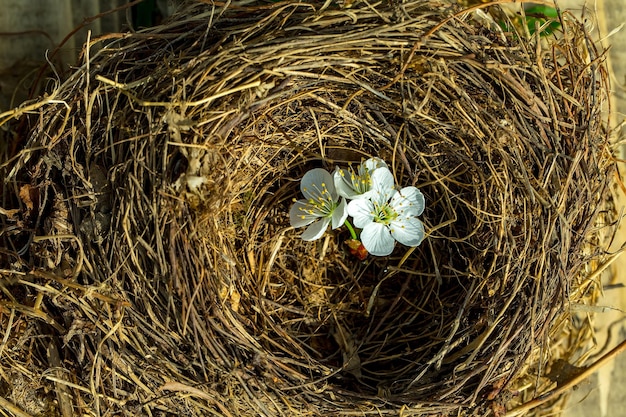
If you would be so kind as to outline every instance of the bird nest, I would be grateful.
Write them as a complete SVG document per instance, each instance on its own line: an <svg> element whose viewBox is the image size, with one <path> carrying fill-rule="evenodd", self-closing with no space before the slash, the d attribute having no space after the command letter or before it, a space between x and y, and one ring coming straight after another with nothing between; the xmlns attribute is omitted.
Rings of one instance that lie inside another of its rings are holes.
<svg viewBox="0 0 626 417"><path fill-rule="evenodd" d="M86 44L81 65L42 98L3 115L2 123L20 131L3 163L2 253L2 390L12 407L30 412L69 415L407 415L497 415L548 390L555 356L550 344L569 320L569 302L586 302L595 287L589 281L594 259L603 254L599 232L613 169L605 109L608 89L604 59L579 21L561 13L559 36L524 33L517 25L498 25L492 16L507 17L493 8L489 13L423 0L384 5L361 2L341 7L299 2L248 6L192 4L165 24L140 32L109 35ZM289 223L289 211L304 173L315 167L353 166L372 156L385 160L399 185L418 187L425 197L425 239L417 248L398 245L390 256L356 259L345 246L350 234L342 228L330 230L319 240L305 242ZM569 359L576 345L559 356Z"/></svg>

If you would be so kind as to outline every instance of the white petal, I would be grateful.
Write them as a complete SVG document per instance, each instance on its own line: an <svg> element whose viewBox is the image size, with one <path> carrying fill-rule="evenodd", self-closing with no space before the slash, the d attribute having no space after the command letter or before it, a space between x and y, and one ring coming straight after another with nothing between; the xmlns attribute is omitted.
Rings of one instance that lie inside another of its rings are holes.
<svg viewBox="0 0 626 417"><path fill-rule="evenodd" d="M295 228L303 227L311 223L321 216L320 215L310 214L307 212L310 208L310 206L306 200L297 200L291 208L289 213L291 226Z"/></svg>
<svg viewBox="0 0 626 417"><path fill-rule="evenodd" d="M409 186L411 187L406 187L395 193L391 200L390 205L398 212L404 211L406 215L417 216L421 215L423 213L425 206L425 199L420 190L415 187Z"/></svg>
<svg viewBox="0 0 626 417"><path fill-rule="evenodd" d="M333 212L332 217L332 229L335 229L343 225L346 220L348 216L346 199L342 197L340 202Z"/></svg>
<svg viewBox="0 0 626 417"><path fill-rule="evenodd" d="M327 217L323 217L309 226L301 236L302 239L306 241L311 241L316 240L323 236L330 222L330 218Z"/></svg>
<svg viewBox="0 0 626 417"><path fill-rule="evenodd" d="M386 167L382 167L372 171L371 172L372 183L388 188L393 188L394 184L394 179L393 175L390 170Z"/></svg>
<svg viewBox="0 0 626 417"><path fill-rule="evenodd" d="M375 170L375 169L383 167L388 168L387 164L380 158L376 157L373 157L363 162L363 166L370 172Z"/></svg>
<svg viewBox="0 0 626 417"><path fill-rule="evenodd" d="M361 194L357 194L354 196L350 198L352 199L371 199L372 196L374 192L374 190L370 189L370 190L365 192Z"/></svg>
<svg viewBox="0 0 626 417"><path fill-rule="evenodd" d="M329 172L321 168L315 168L305 173L301 181L301 191L307 200L312 199L316 200L320 197L321 191L325 186L328 191L335 200L337 196L335 189L333 178Z"/></svg>
<svg viewBox="0 0 626 417"><path fill-rule="evenodd" d="M334 184L338 195L344 197L348 199L352 199L361 196L355 192L348 180L351 173L343 169L337 168L333 174ZM349 177L346 180L346 174Z"/></svg>
<svg viewBox="0 0 626 417"><path fill-rule="evenodd" d="M391 235L388 228L380 223L372 222L362 229L360 237L362 243L369 253L376 256L386 256L392 253L395 244L395 240Z"/></svg>
<svg viewBox="0 0 626 417"><path fill-rule="evenodd" d="M396 191L394 185L394 179L392 174L388 169L383 167L375 170L371 175L372 185L371 189L372 191L368 197L379 205L383 205L387 203L391 197Z"/></svg>
<svg viewBox="0 0 626 417"><path fill-rule="evenodd" d="M373 223L374 215L374 205L370 200L366 199L357 199L349 202L347 206L347 211L349 215L353 217L353 222L356 227L360 228L364 228L368 224Z"/></svg>
<svg viewBox="0 0 626 417"><path fill-rule="evenodd" d="M389 225L391 232L391 234L397 241L406 246L413 247L420 245L424 238L424 227L422 222L415 217L411 217L407 218L404 218L394 221Z"/></svg>

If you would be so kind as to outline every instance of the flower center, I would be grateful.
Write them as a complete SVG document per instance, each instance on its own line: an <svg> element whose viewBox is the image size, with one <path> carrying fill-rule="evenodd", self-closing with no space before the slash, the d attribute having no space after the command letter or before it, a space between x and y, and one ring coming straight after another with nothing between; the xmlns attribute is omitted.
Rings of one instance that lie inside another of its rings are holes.
<svg viewBox="0 0 626 417"><path fill-rule="evenodd" d="M365 170L360 170L359 174L357 174L350 168L352 187L357 193L362 194L366 193L370 189L371 185L371 177L368 170L364 169Z"/></svg>
<svg viewBox="0 0 626 417"><path fill-rule="evenodd" d="M374 217L374 221L380 223L387 225L398 217L398 214L395 209L386 203L381 205L374 203L375 208Z"/></svg>
<svg viewBox="0 0 626 417"><path fill-rule="evenodd" d="M332 215L333 212L339 203L335 202L325 183L321 183L321 187L314 183L313 187L314 189L309 191L313 197L307 200L309 207L300 209L311 215L316 215L324 217Z"/></svg>
<svg viewBox="0 0 626 417"><path fill-rule="evenodd" d="M369 191L371 187L371 177L369 171L365 168L359 167L358 173L354 171L354 169L350 167L347 170L349 174L349 180L346 176L344 170L339 170L339 173L344 182L353 190L358 194L363 194Z"/></svg>

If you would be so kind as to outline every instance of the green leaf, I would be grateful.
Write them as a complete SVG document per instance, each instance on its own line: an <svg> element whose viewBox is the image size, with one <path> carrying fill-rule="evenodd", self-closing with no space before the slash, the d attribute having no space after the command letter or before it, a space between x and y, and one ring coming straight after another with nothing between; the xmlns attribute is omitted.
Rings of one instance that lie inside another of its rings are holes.
<svg viewBox="0 0 626 417"><path fill-rule="evenodd" d="M552 7L541 5L535 5L525 9L526 21L527 26L530 33L534 34L537 26L541 28L540 36L548 36L561 27L560 22L558 18L558 14L556 9Z"/></svg>

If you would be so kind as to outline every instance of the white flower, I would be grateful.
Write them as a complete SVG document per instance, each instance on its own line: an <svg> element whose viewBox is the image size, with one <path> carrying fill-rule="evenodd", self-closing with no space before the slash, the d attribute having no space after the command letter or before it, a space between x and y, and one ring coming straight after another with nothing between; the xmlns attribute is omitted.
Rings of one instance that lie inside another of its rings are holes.
<svg viewBox="0 0 626 417"><path fill-rule="evenodd" d="M349 199L369 198L373 194L373 189L377 186L385 186L392 189L394 185L394 178L386 163L382 159L373 157L363 162L358 167L356 172L351 168L346 169L336 168L333 176L335 186L339 195Z"/></svg>
<svg viewBox="0 0 626 417"><path fill-rule="evenodd" d="M386 256L392 253L396 240L404 245L412 247L417 246L421 243L424 237L424 227L422 222L416 217L422 214L425 206L425 200L423 194L415 187L406 187L390 195L388 189L381 189L377 187L374 191L370 199L355 199L348 204L347 211L353 218L354 225L362 229L360 239L367 251L373 255L380 256Z"/></svg>
<svg viewBox="0 0 626 417"><path fill-rule="evenodd" d="M305 198L295 202L290 211L290 224L295 228L308 226L301 238L308 241L319 239L324 233L332 221L332 230L342 226L348 215L347 210L347 206L345 198L340 198L336 191L331 174L325 170L318 167L307 172L303 177L301 181L301 190Z"/></svg>

